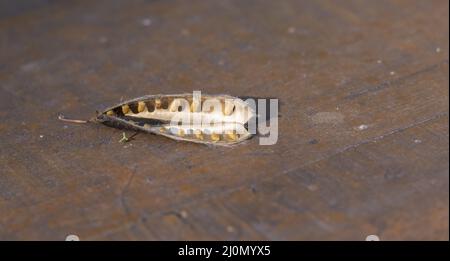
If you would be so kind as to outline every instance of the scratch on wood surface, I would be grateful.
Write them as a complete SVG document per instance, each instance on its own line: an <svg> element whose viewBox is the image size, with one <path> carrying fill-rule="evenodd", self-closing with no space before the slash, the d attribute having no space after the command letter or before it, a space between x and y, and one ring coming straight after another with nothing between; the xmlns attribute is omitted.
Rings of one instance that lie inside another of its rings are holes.
<svg viewBox="0 0 450 261"><path fill-rule="evenodd" d="M130 215L130 209L126 201L126 192L131 184L133 179L136 174L136 170L132 170L127 181L127 182L123 188L120 193L120 201L125 214Z"/></svg>
<svg viewBox="0 0 450 261"><path fill-rule="evenodd" d="M392 87L392 86L404 83L405 81L418 76L424 73L432 72L433 71L446 64L450 61L446 59L438 63L426 67L422 69L402 77L397 78L392 80L387 80L379 84L374 86L370 86L363 88L363 89L352 92L343 99L350 100L359 97L366 94L375 92L388 88Z"/></svg>
<svg viewBox="0 0 450 261"><path fill-rule="evenodd" d="M332 157L333 157L339 154L358 147L362 145L374 142L376 142L385 138L389 136L406 130L426 123L440 118L449 114L446 112L442 112L433 116L406 126L394 129L384 134L377 136L371 138L367 140L364 140L355 144L350 145L343 148L339 150L335 153L327 157L320 159L316 160L319 161Z"/></svg>

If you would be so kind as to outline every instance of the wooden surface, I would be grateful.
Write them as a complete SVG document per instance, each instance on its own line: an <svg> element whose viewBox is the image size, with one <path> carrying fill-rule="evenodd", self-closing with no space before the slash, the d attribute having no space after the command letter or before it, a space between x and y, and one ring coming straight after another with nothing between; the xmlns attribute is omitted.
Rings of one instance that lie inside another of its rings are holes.
<svg viewBox="0 0 450 261"><path fill-rule="evenodd" d="M35 1L1 2L0 19L0 240L64 240L68 234L76 234L83 240L212 240L364 240L368 234L376 234L383 240L449 240L449 65L448 61L449 29L448 1L178 1ZM174 141L153 135L139 135L130 143L119 143L123 131L96 124L78 125L66 124L57 120L58 113L75 118L90 118L99 110L125 99L150 94L191 92L193 89L212 94L224 93L236 96L275 97L280 100L279 139L275 146L259 146L257 138L235 148L216 148Z"/></svg>

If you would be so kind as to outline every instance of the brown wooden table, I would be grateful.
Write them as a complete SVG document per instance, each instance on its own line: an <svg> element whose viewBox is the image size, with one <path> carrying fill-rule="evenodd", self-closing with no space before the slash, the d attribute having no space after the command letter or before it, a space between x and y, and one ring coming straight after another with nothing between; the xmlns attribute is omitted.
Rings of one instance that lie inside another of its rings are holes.
<svg viewBox="0 0 450 261"><path fill-rule="evenodd" d="M68 234L75 234L82 240L211 240L363 240L372 233L382 240L449 240L449 24L448 1L180 1L32 1L2 1L0 7L0 240L64 240ZM119 143L123 131L96 124L77 125L60 122L56 117L61 113L68 117L87 118L94 116L96 111L125 99L150 94L191 92L193 89L212 94L224 93L236 96L275 97L280 100L279 137L277 145L259 146L257 137L235 148L210 147L173 141L159 136L140 134L130 143Z"/></svg>

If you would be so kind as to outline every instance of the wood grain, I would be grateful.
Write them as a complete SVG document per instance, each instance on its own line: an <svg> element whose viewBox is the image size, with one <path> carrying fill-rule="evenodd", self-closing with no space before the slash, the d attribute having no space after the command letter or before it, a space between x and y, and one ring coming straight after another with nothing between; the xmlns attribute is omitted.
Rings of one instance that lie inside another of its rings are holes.
<svg viewBox="0 0 450 261"><path fill-rule="evenodd" d="M76 234L83 240L364 240L368 234L376 234L383 240L449 240L449 122L448 1L70 1L18 6L5 3L0 19L0 240L63 240L69 234ZM123 131L96 124L74 125L58 122L57 115L85 119L94 116L95 112L121 100L149 94L191 92L193 89L212 94L224 93L236 96L275 97L280 100L279 139L275 146L259 146L257 137L232 149L177 142L157 136L140 134L130 143L119 143Z"/></svg>

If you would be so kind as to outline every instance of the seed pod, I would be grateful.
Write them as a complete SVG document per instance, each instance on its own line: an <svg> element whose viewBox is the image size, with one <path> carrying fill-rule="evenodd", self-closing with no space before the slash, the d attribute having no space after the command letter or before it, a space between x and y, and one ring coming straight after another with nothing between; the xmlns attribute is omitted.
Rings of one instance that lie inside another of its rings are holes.
<svg viewBox="0 0 450 261"><path fill-rule="evenodd" d="M96 120L107 125L118 127L123 127L164 136L173 139L206 144L223 145L231 145L239 143L251 137L252 136L245 127L247 122L256 115L253 109L245 102L232 96L224 95L203 95L199 98L194 98L192 94L180 94L178 95L149 95L126 101L111 107L102 112L97 116Z"/></svg>

